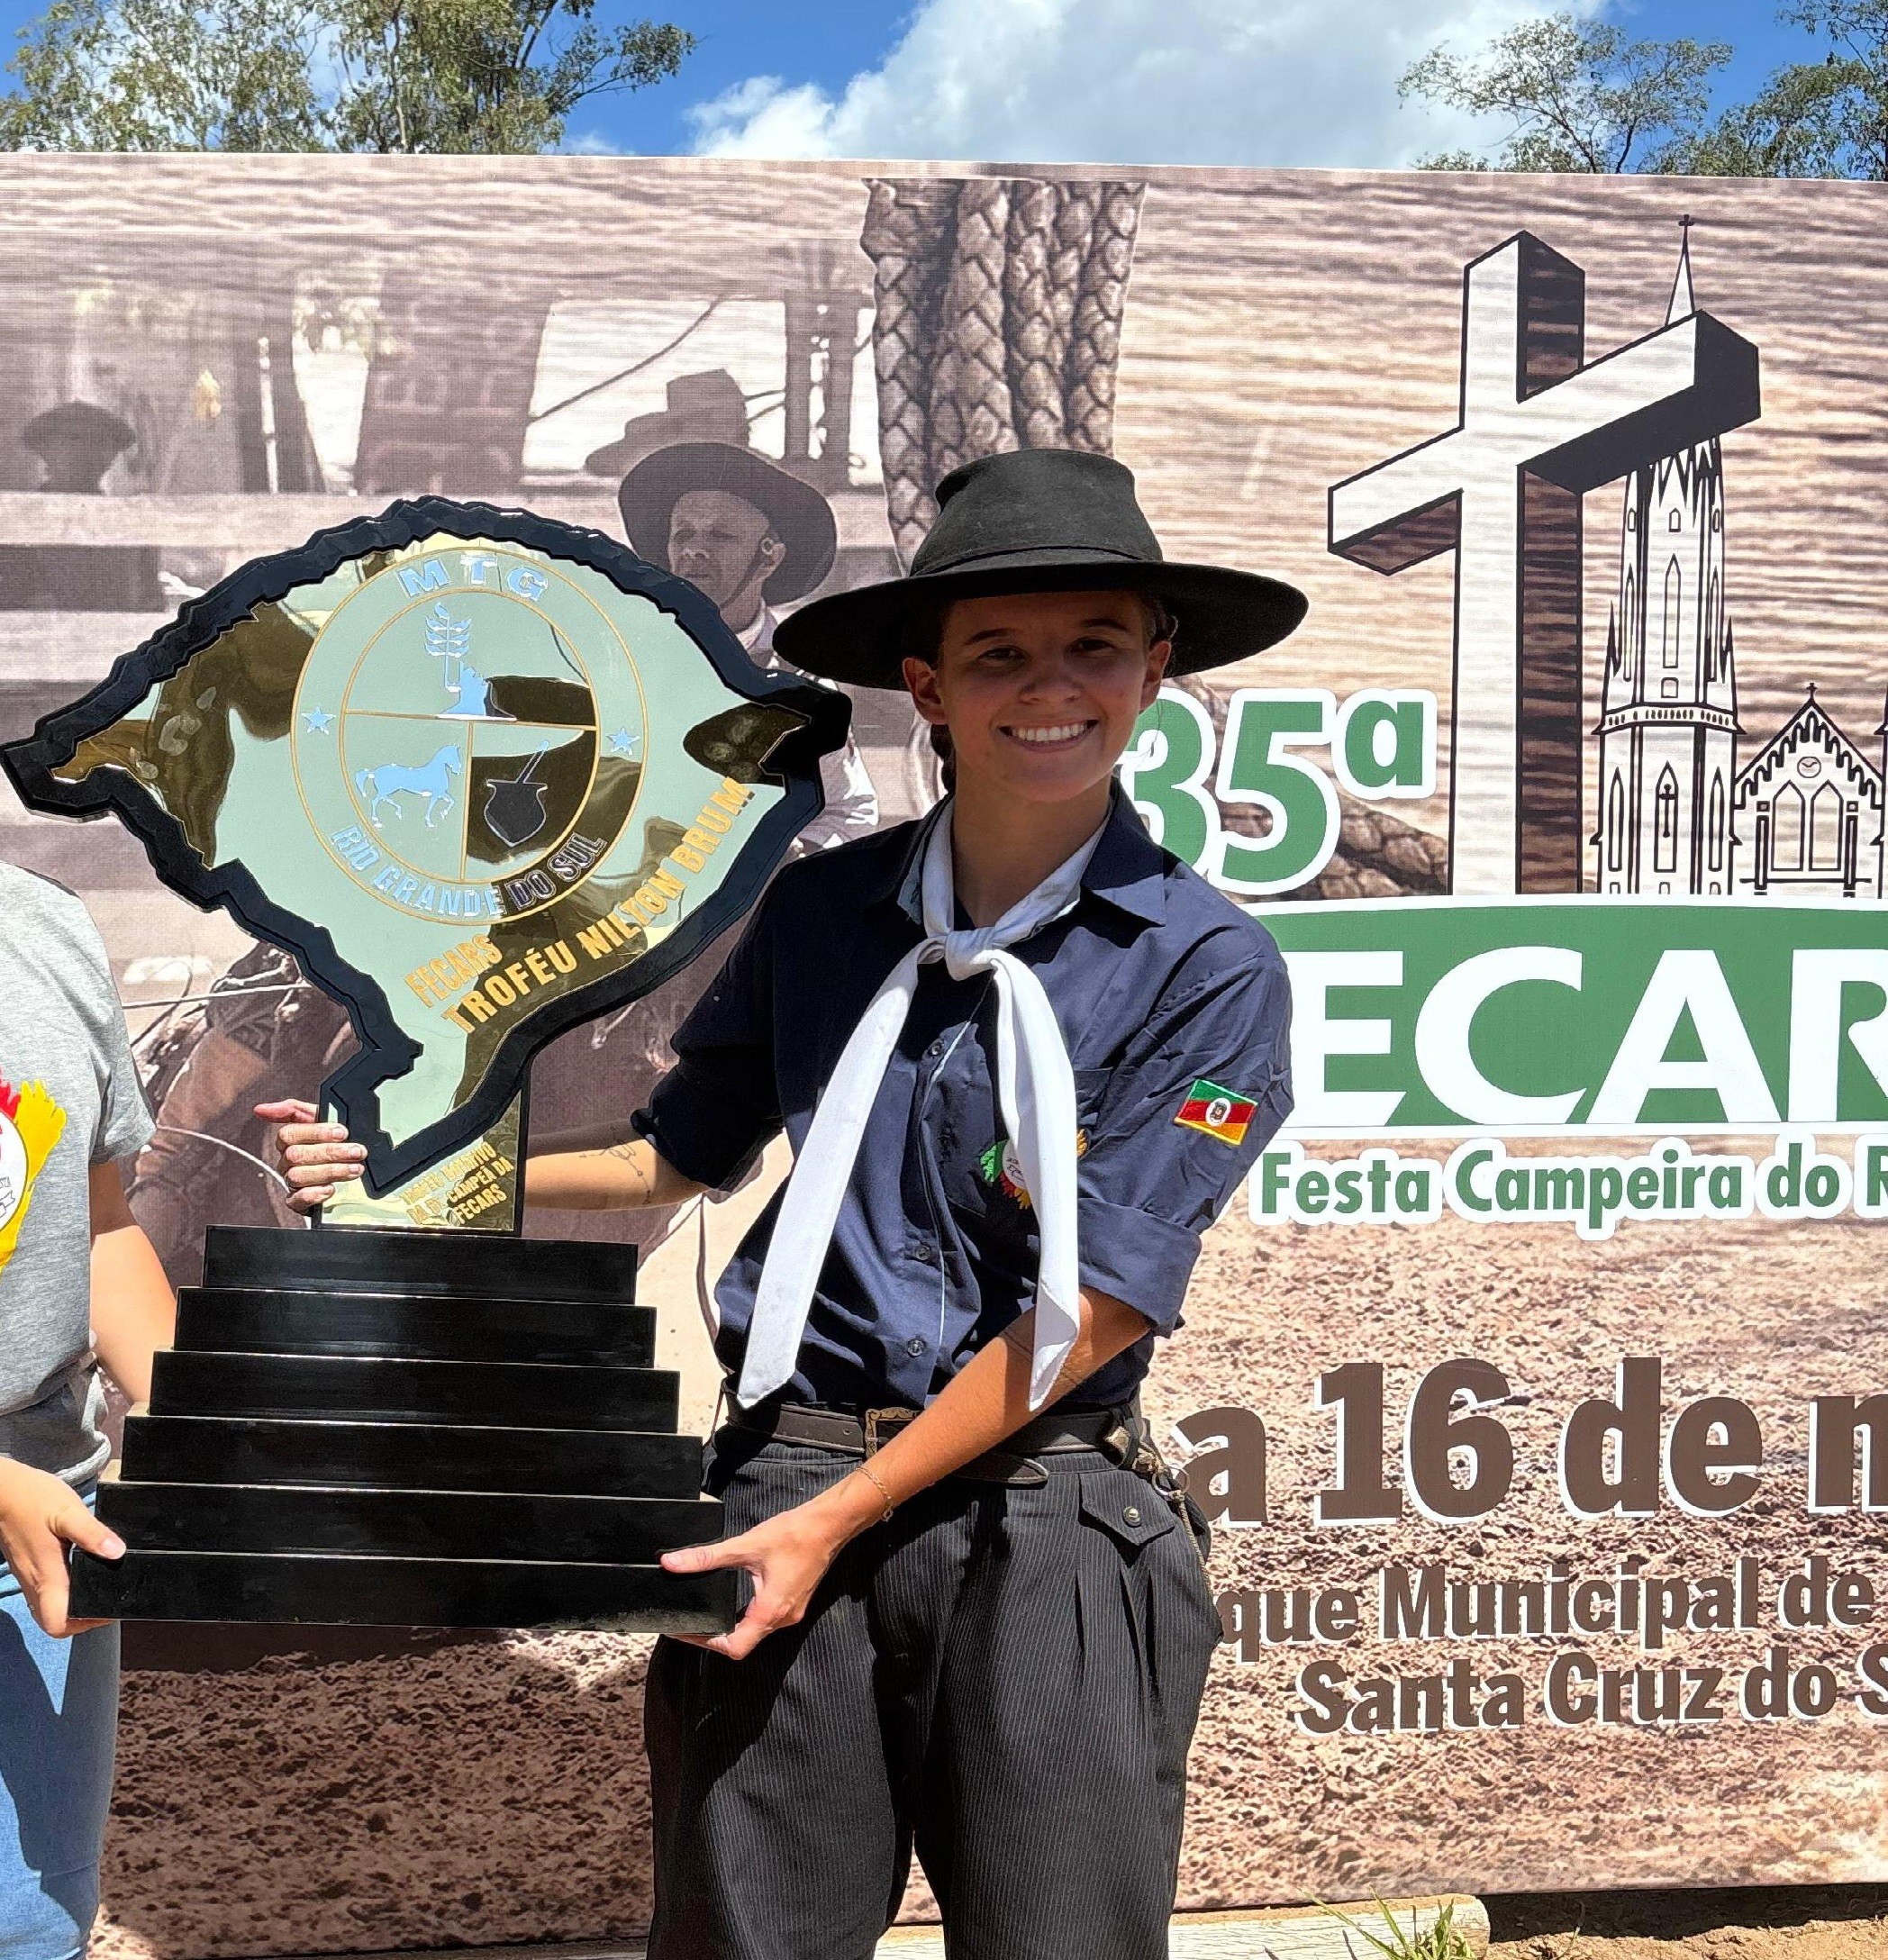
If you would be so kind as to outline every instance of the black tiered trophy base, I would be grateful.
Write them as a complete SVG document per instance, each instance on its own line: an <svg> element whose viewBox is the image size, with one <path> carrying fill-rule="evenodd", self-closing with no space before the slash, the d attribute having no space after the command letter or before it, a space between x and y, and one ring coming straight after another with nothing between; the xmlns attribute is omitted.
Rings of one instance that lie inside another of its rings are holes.
<svg viewBox="0 0 1888 1960"><path fill-rule="evenodd" d="M474 1232L211 1230L203 1286L182 1291L175 1349L158 1355L150 1404L128 1417L121 1474L100 1485L97 1513L132 1548L116 1563L74 1554L73 1611L86 1618L437 1627L584 1626L676 1633L724 1631L736 1617L733 1574L667 1574L658 1553L722 1535L722 1506L698 1496L700 1442L676 1433L677 1378L653 1367L654 1311L633 1304L633 1252L622 1247L490 1239Z"/></svg>

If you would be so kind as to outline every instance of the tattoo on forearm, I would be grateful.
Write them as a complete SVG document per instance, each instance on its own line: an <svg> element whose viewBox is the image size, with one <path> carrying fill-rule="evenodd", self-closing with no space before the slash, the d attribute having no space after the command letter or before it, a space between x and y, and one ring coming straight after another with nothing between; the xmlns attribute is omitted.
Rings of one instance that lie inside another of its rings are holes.
<svg viewBox="0 0 1888 1960"><path fill-rule="evenodd" d="M604 1154L622 1162L630 1173L630 1184L637 1195L646 1197L653 1186L646 1167L636 1160L640 1147L639 1142L630 1141L610 1147Z"/></svg>

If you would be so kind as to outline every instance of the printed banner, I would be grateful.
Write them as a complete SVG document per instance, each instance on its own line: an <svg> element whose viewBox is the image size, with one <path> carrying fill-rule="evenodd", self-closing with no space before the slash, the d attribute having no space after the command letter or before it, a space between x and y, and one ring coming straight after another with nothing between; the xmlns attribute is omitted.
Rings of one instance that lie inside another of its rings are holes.
<svg viewBox="0 0 1888 1960"><path fill-rule="evenodd" d="M404 495L490 495L600 531L694 583L763 667L779 616L809 597L894 574L926 532L938 476L971 455L1029 445L1106 449L1130 465L1168 555L1278 574L1311 595L1305 628L1263 657L1164 690L1121 767L1153 834L1275 933L1293 978L1296 1113L1205 1241L1185 1316L1148 1386L1149 1413L1216 1527L1211 1566L1224 1631L1193 1751L1183 1906L1424 1892L1887 1878L1888 1342L1874 1233L1888 1212L1888 937L1881 458L1888 449L1879 185L1178 170L1038 172L551 157L459 170L449 159L5 158L9 396L0 440L0 742L19 737L235 567ZM635 1937L649 1910L638 1640L598 1635L460 1637L132 1629L101 1954L125 1960ZM353 1050L348 1019L289 959L162 893L131 837L7 808L0 853L78 889L103 928L161 1121L132 1198L177 1280L194 1280L206 1223L280 1220L253 1102L310 1090ZM562 1036L532 1066L533 1135L628 1125L721 948L629 1008ZM757 1184L699 1214L532 1214L529 1230L633 1241L699 1420L713 1401L693 1283L778 1176L777 1151ZM936 769L907 703L864 692L801 849L823 848L929 807ZM359 805L422 835L432 748L329 784L332 834ZM481 683L473 597L414 594L461 687ZM1207 1068L1174 1118L1232 1141L1251 1118L1236 1077ZM534 734L480 761L535 817ZM689 473L702 442L740 452L740 481ZM629 701L583 724L636 741ZM411 907L449 888L413 854Z"/></svg>

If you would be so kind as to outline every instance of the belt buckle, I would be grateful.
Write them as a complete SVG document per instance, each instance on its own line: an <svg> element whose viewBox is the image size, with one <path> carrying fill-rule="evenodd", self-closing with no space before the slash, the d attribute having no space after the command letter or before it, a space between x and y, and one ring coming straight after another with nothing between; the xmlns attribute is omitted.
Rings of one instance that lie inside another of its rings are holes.
<svg viewBox="0 0 1888 1960"><path fill-rule="evenodd" d="M880 1434L882 1429L900 1429L914 1419L917 1411L905 1408L894 1407L880 1409L869 1409L864 1411L864 1455L868 1459L876 1455L886 1440Z"/></svg>

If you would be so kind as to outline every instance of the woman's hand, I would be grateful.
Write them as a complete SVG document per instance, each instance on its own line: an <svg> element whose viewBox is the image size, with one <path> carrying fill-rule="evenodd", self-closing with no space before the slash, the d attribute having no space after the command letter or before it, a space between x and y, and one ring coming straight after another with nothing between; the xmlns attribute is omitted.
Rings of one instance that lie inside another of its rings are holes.
<svg viewBox="0 0 1888 1960"><path fill-rule="evenodd" d="M705 1187L677 1173L646 1139L635 1138L604 1148L529 1152L522 1193L527 1206L592 1210L676 1205L702 1193ZM288 1207L298 1212L309 1212L333 1199L338 1185L361 1177L366 1148L349 1140L344 1126L318 1121L315 1107L304 1102L286 1100L256 1104L255 1115L274 1126L278 1166L289 1188Z"/></svg>
<svg viewBox="0 0 1888 1960"><path fill-rule="evenodd" d="M874 1454L869 1473L858 1467L818 1496L728 1540L662 1555L663 1567L677 1574L740 1566L755 1577L755 1597L741 1621L727 1635L690 1641L731 1658L744 1658L767 1634L798 1622L836 1555L852 1538L885 1517L887 1505L901 1504L999 1445L1030 1420L1034 1316L1032 1309L977 1353L932 1402ZM1092 1288L1081 1293L1080 1331L1049 1399L1057 1399L1147 1333L1152 1323L1133 1307Z"/></svg>
<svg viewBox="0 0 1888 1960"><path fill-rule="evenodd" d="M311 1212L333 1198L337 1185L360 1177L367 1149L349 1140L344 1125L319 1122L316 1107L305 1102L286 1100L257 1104L254 1112L261 1121L275 1125L276 1153L281 1171L289 1187L288 1206L296 1212Z"/></svg>
<svg viewBox="0 0 1888 1960"><path fill-rule="evenodd" d="M0 1547L37 1623L50 1637L66 1638L109 1622L98 1620L75 1620L68 1618L69 1587L65 1547L73 1544L104 1558L120 1558L126 1549L123 1542L96 1520L81 1498L59 1478L12 1459L0 1457Z"/></svg>
<svg viewBox="0 0 1888 1960"><path fill-rule="evenodd" d="M851 1538L884 1516L885 1500L856 1471L813 1499L776 1515L729 1539L662 1554L661 1564L670 1573L689 1573L743 1567L754 1577L754 1597L744 1617L730 1633L711 1637L682 1637L688 1643L737 1660L749 1655L768 1634L799 1623L836 1556Z"/></svg>

